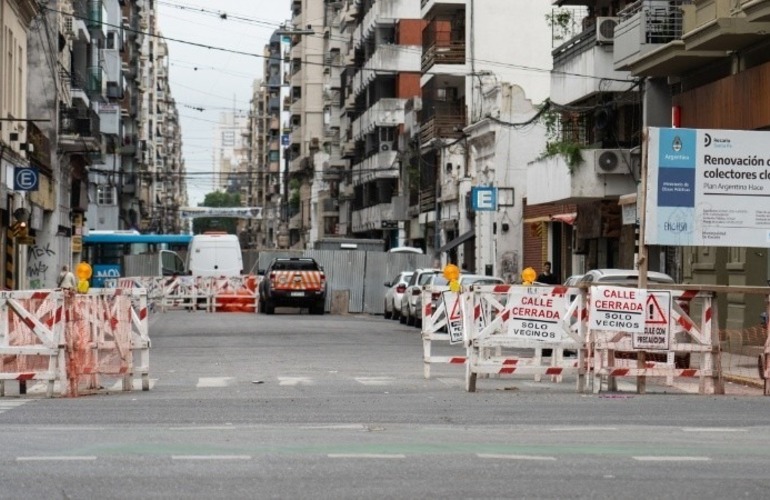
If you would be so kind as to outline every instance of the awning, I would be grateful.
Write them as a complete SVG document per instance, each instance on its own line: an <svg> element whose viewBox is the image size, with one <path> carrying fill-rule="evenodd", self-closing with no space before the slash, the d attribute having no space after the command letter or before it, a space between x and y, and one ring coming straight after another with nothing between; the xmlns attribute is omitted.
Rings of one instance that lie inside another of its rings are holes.
<svg viewBox="0 0 770 500"><path fill-rule="evenodd" d="M439 248L439 252L445 252L450 250L469 240L475 238L475 230L471 230L450 241L441 247Z"/></svg>
<svg viewBox="0 0 770 500"><path fill-rule="evenodd" d="M572 225L575 221L577 217L576 211L571 213L557 214L551 216L551 221L561 222Z"/></svg>
<svg viewBox="0 0 770 500"><path fill-rule="evenodd" d="M548 216L536 216L538 217L525 218L523 222L528 224L531 223L546 222L550 222L552 217Z"/></svg>

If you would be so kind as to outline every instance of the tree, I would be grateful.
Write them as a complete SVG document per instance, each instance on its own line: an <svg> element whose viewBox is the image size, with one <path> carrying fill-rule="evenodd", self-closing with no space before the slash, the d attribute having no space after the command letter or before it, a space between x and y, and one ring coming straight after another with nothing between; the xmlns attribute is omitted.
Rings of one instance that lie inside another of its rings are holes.
<svg viewBox="0 0 770 500"><path fill-rule="evenodd" d="M237 219L230 218L208 217L198 218L193 220L193 234L201 234L207 231L223 231L232 234L236 234ZM200 207L241 207L240 194L216 191L206 194L203 202L198 205Z"/></svg>

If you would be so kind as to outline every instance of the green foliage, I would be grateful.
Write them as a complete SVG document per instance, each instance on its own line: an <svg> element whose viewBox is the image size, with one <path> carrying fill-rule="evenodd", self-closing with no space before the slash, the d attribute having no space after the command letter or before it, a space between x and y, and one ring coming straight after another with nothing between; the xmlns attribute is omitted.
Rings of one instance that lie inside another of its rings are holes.
<svg viewBox="0 0 770 500"><path fill-rule="evenodd" d="M298 210L300 206L300 182L297 178L292 178L289 182L289 188L290 192L289 197L289 206L294 210Z"/></svg>
<svg viewBox="0 0 770 500"><path fill-rule="evenodd" d="M193 220L193 234L201 234L207 231L223 231L232 234L236 234L237 228L237 219L229 218L220 218L213 217L209 218L198 218ZM202 204L197 205L201 207L241 207L240 194L236 193L229 193L221 191L207 193Z"/></svg>
<svg viewBox="0 0 770 500"><path fill-rule="evenodd" d="M565 40L571 35L574 21L572 10L562 9L560 10L554 10L545 16L547 24L551 27L553 35L552 36L554 40Z"/></svg>
<svg viewBox="0 0 770 500"><path fill-rule="evenodd" d="M566 140L560 137L560 124L561 116L559 112L551 106L550 101L546 100L542 106L543 110L540 115L540 120L546 129L546 140L545 149L538 159L539 160L559 155L564 159L571 174L582 162L582 145L576 142L570 140Z"/></svg>

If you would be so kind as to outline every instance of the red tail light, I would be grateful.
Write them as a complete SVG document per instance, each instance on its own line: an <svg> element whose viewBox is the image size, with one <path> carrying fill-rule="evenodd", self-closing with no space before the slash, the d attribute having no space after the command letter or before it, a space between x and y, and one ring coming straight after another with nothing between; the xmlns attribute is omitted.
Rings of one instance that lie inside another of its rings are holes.
<svg viewBox="0 0 770 500"><path fill-rule="evenodd" d="M398 285L396 288L396 292L400 294L402 294L405 292L406 288L406 286L404 285Z"/></svg>
<svg viewBox="0 0 770 500"><path fill-rule="evenodd" d="M438 300L440 298L441 294L438 292L433 292L431 295L432 300Z"/></svg>
<svg viewBox="0 0 770 500"><path fill-rule="evenodd" d="M421 294L421 290L418 288L414 288L412 292L412 295L415 296L420 296Z"/></svg>
<svg viewBox="0 0 770 500"><path fill-rule="evenodd" d="M276 278L276 274L275 272L271 272L269 276L269 278L271 281L275 279Z"/></svg>

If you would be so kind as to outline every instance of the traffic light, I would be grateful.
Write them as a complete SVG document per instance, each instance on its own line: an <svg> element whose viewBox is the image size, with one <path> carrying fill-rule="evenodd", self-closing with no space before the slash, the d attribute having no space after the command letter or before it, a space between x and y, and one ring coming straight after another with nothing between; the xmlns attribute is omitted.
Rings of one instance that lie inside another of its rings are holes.
<svg viewBox="0 0 770 500"><path fill-rule="evenodd" d="M28 227L27 222L21 221L18 224L17 237L20 238L24 238L28 237Z"/></svg>

